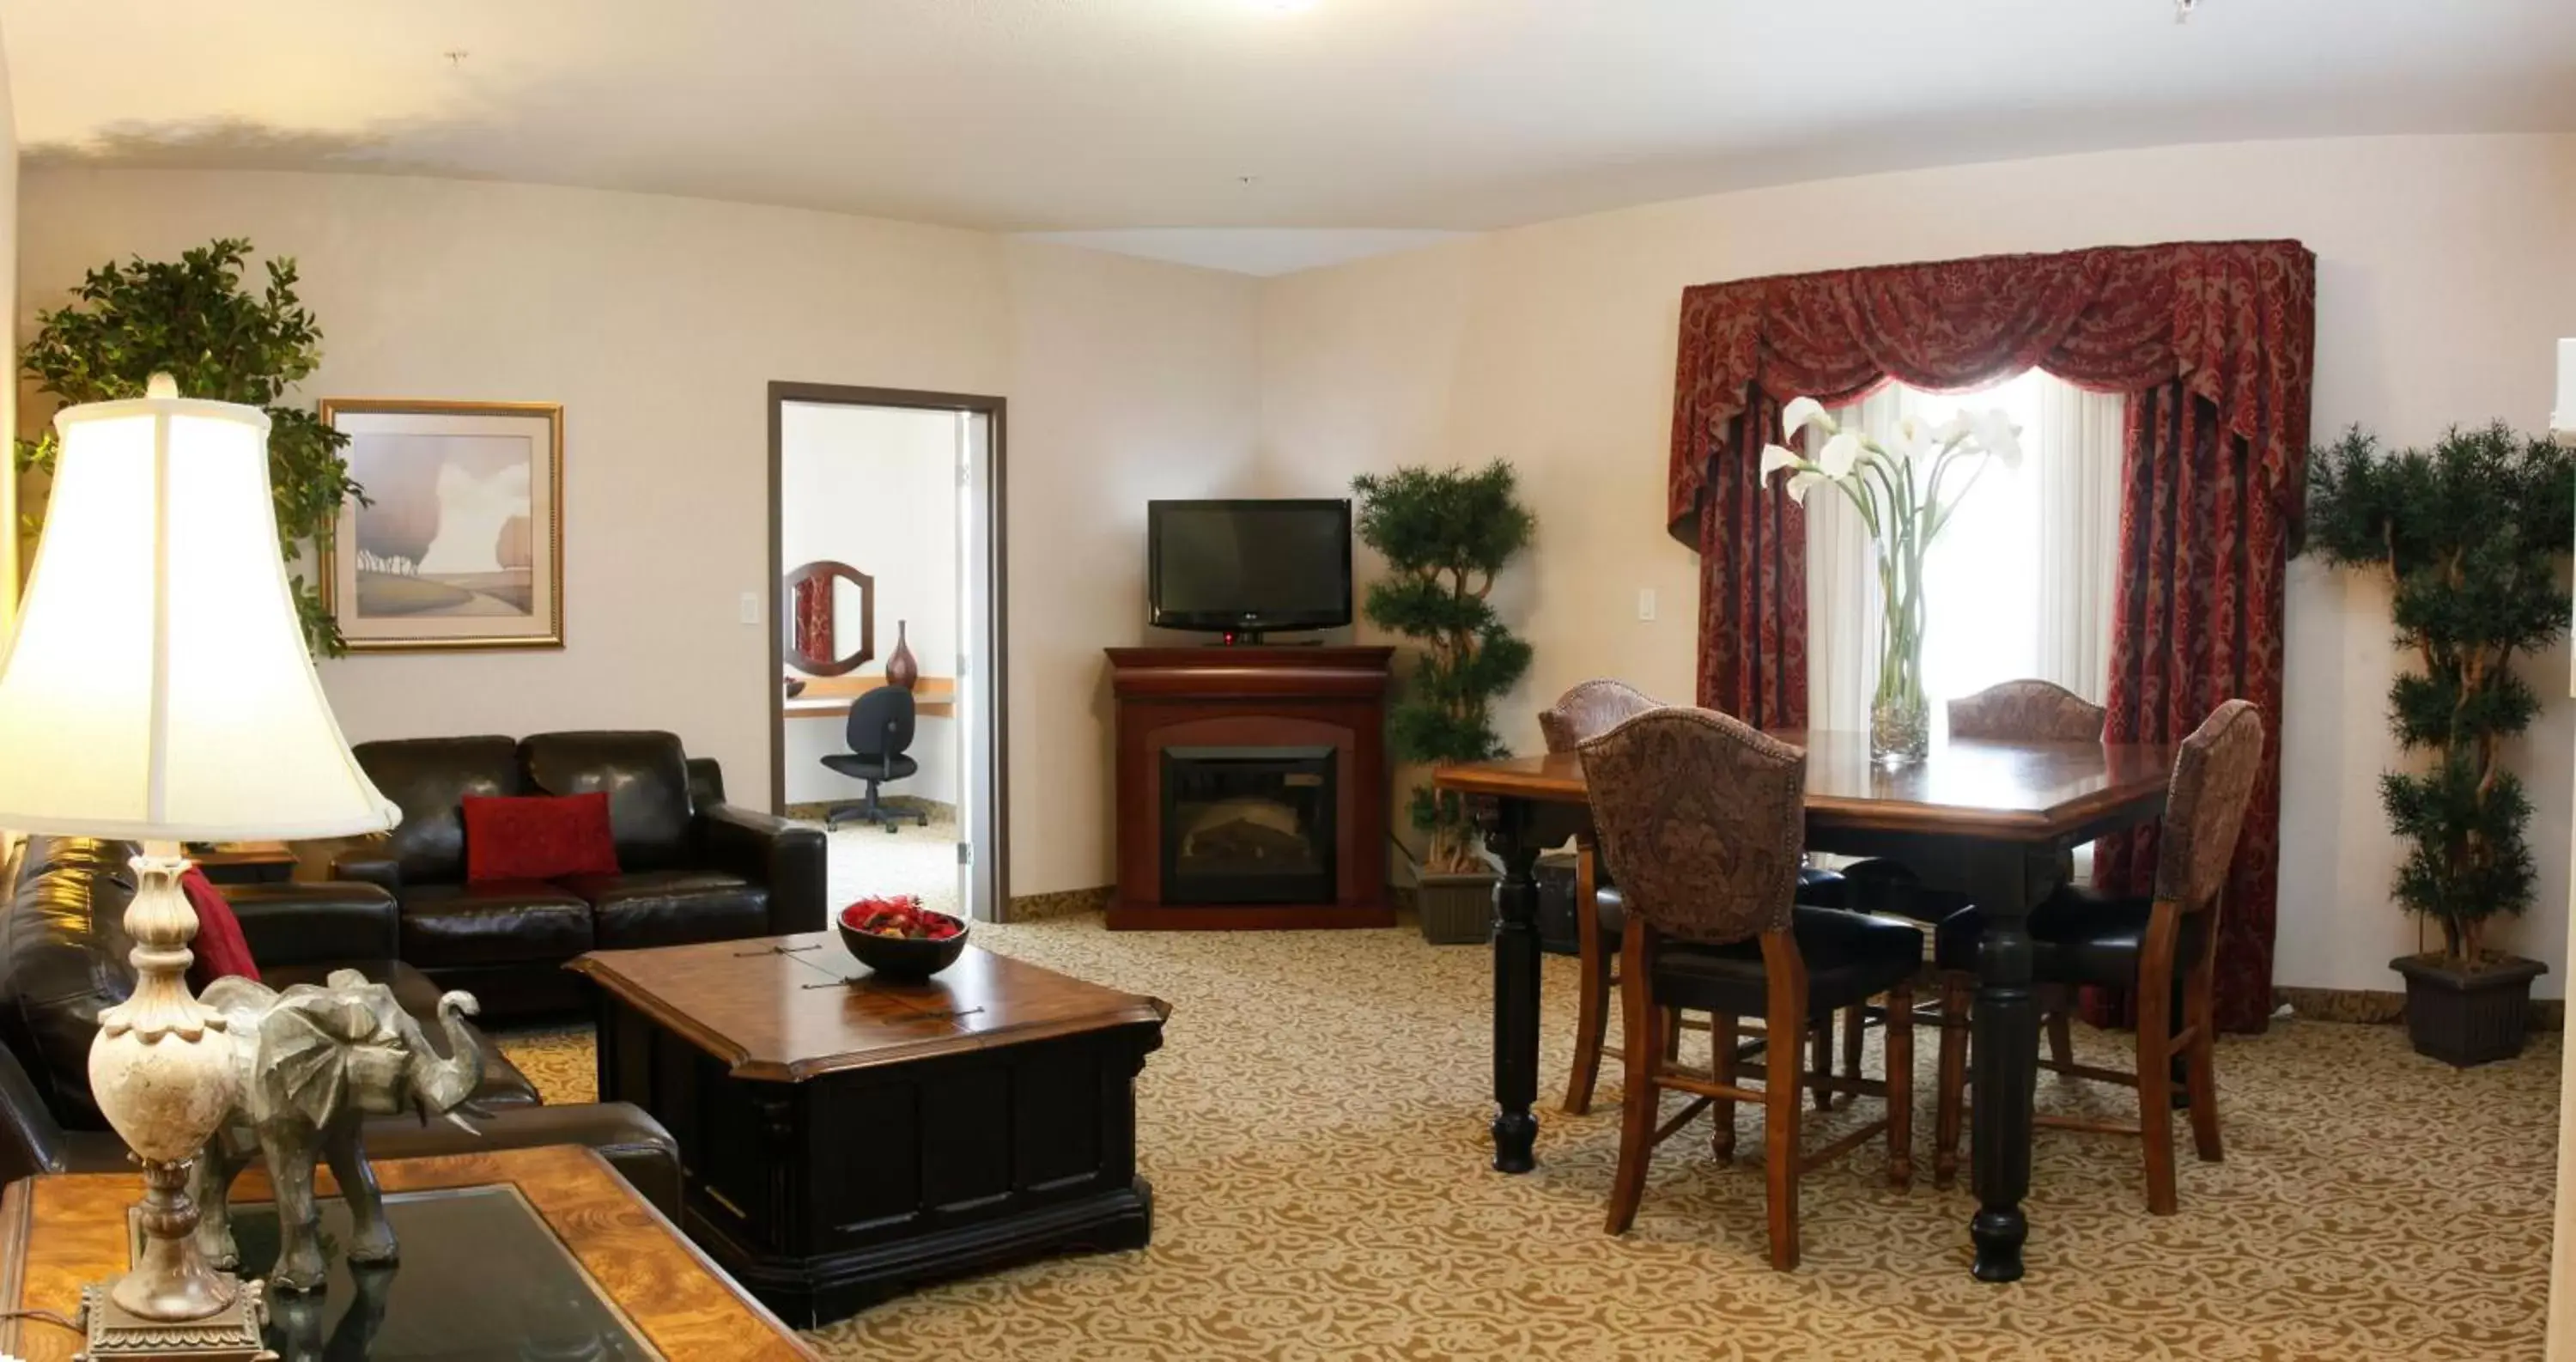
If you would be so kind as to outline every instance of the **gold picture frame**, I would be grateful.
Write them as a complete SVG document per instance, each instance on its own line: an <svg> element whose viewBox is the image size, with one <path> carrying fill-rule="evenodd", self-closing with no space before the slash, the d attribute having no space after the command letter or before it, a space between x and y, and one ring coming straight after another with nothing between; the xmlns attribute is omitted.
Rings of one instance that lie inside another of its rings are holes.
<svg viewBox="0 0 2576 1362"><path fill-rule="evenodd" d="M362 508L354 498L342 507L331 545L318 554L322 597L351 653L563 647L563 408L552 403L326 398L318 406L324 424L350 435L350 472L373 503Z"/></svg>

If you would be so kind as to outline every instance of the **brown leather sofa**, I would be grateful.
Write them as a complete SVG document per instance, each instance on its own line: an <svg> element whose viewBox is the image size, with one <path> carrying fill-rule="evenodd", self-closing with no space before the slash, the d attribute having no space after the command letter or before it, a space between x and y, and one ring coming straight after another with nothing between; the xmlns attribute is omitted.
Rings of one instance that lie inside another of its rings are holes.
<svg viewBox="0 0 2576 1362"><path fill-rule="evenodd" d="M385 888L400 906L399 957L442 987L474 992L490 1018L564 1012L586 1005L579 978L561 967L588 950L656 946L816 931L824 927L825 851L821 833L726 803L718 764L686 757L677 736L660 731L602 731L384 741L358 744L354 754L379 789L405 812L388 840L339 857L334 874ZM606 791L621 873L538 883L468 884L462 801L466 796L570 795Z"/></svg>
<svg viewBox="0 0 2576 1362"><path fill-rule="evenodd" d="M132 843L84 838L30 838L6 869L7 902L0 910L0 1183L31 1173L123 1169L126 1151L91 1100L86 1061L100 1012L127 997L135 980L122 918L133 892ZM474 1096L476 1134L396 1116L369 1121L365 1143L372 1157L392 1158L557 1144L587 1145L604 1155L648 1198L667 1211L677 1210L680 1174L673 1139L650 1115L625 1103L544 1107L532 1083L496 1049L487 1047L486 1078ZM239 885L225 889L266 984L281 989L349 967L389 986L437 1045L437 986L393 957L398 937L395 905L379 887L356 883Z"/></svg>

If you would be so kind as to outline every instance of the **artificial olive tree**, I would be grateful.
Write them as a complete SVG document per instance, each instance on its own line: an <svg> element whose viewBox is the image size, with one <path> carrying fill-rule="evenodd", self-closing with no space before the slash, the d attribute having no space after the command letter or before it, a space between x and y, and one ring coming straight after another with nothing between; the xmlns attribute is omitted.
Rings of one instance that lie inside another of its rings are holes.
<svg viewBox="0 0 2576 1362"><path fill-rule="evenodd" d="M253 247L246 239L220 239L183 253L179 260L112 262L89 271L69 305L39 314L39 330L22 359L24 372L65 405L142 397L151 374L170 373L182 396L260 406L270 418L270 477L280 545L307 640L316 653L333 656L344 650L338 628L313 585L297 569L303 542L327 547L344 500L363 496L340 452L349 440L308 407L281 405L282 394L318 366L321 336L313 316L297 299L294 260L278 256L265 262L266 285L255 294L242 286L243 267ZM17 466L50 473L58 448L50 426L39 439L17 442Z"/></svg>
<svg viewBox="0 0 2576 1362"><path fill-rule="evenodd" d="M2382 803L2407 852L2393 891L2404 907L2439 924L2448 963L2471 971L2490 961L2484 934L2493 917L2520 914L2533 898L2534 864L2523 834L2531 806L2518 778L2505 766L2506 746L2537 714L2539 698L2512 670L2515 657L2548 646L2567 626L2567 599L2557 568L2570 551L2571 512L2576 512L2576 460L2548 439L2522 436L2500 423L2476 430L2453 429L2429 449L2386 450L2358 428L2310 455L2308 551L2339 565L2382 573L2390 583L2397 642L2414 653L2415 669L2399 677L2389 692L2391 727L2405 751L2430 754L2423 770L2382 775Z"/></svg>
<svg viewBox="0 0 2576 1362"><path fill-rule="evenodd" d="M1531 660L1531 647L1505 628L1488 599L1500 571L1533 538L1534 516L1516 501L1513 469L1500 460L1478 472L1410 467L1354 479L1353 489L1361 500L1356 530L1361 540L1386 558L1391 574L1368 590L1364 612L1370 622L1425 645L1389 718L1390 742L1401 760L1435 766L1490 758L1504 751L1491 721L1491 702L1521 679ZM1411 794L1411 821L1429 839L1424 865L1431 873L1456 874L1482 869L1476 833L1461 799L1425 785Z"/></svg>

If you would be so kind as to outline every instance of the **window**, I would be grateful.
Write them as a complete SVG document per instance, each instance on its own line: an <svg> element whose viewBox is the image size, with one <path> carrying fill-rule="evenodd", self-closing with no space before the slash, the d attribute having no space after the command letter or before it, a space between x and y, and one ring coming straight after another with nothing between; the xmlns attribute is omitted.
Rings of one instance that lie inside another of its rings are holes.
<svg viewBox="0 0 2576 1362"><path fill-rule="evenodd" d="M1937 394L1894 383L1834 413L1836 421L1889 443L1897 420L1908 415L1938 423L1960 409L2004 408L2020 428L2024 459L2018 471L1984 459L1951 521L1932 545L1926 571L1925 677L1937 726L1946 701L2009 679L2039 676L2099 703L2104 698L2118 540L2118 495L2123 445L2123 403L2119 395L2091 394L2037 370L1970 393ZM1808 496L1810 723L1817 728L1865 729L1877 671L1879 609L1874 546L1855 512L1838 494Z"/></svg>

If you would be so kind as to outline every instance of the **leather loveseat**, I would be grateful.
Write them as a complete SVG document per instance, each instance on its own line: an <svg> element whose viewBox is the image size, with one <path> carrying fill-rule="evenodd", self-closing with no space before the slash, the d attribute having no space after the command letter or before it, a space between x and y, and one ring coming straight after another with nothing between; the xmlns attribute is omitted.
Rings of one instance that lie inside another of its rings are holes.
<svg viewBox="0 0 2576 1362"><path fill-rule="evenodd" d="M579 978L561 966L591 949L634 948L817 931L824 927L825 855L821 833L725 802L720 769L713 760L687 758L677 737L662 731L601 731L383 741L358 744L354 754L375 785L405 813L389 838L338 857L335 875L384 887L400 906L400 957L442 987L473 991L490 1019L576 1010L586 1005ZM468 796L571 795L606 791L620 872L542 882L468 883L462 800Z"/></svg>
<svg viewBox="0 0 2576 1362"><path fill-rule="evenodd" d="M39 1172L120 1170L128 1166L124 1146L100 1114L91 1096L86 1062L100 1012L129 996L135 978L122 919L133 892L132 843L86 838L35 838L5 862L6 902L0 905L0 1182ZM673 1139L652 1117L627 1103L545 1106L526 1077L487 1042L485 1080L470 1101L476 1133L399 1116L370 1120L365 1139L371 1158L395 1158L573 1143L597 1149L650 1200L670 1212L678 1205L679 1168ZM394 903L381 889L363 883L238 885L225 889L265 983L274 988L322 981L335 969L351 968L392 987L401 1004L419 1018L433 1046L443 1043L435 1015L439 988L393 958L398 933Z"/></svg>

